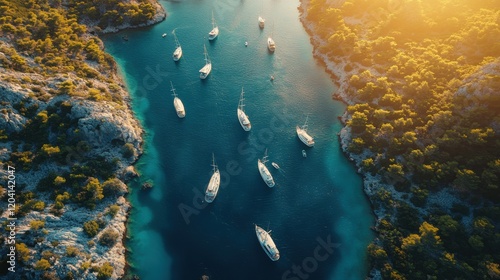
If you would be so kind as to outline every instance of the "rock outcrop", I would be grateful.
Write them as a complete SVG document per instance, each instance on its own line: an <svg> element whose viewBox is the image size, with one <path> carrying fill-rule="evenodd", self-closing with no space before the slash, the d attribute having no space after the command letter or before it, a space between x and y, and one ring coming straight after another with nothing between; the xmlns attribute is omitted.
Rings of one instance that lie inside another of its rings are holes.
<svg viewBox="0 0 500 280"><path fill-rule="evenodd" d="M78 137L89 144L91 150L85 151L76 150L74 155L68 162L68 166L49 162L26 172L17 170L17 186L25 186L24 191L37 192L36 185L50 173L62 174L69 171L70 165L81 161L88 157L102 156L107 160L119 159L116 172L118 179L116 184L122 188L117 191L118 197L110 197L98 203L96 208L92 210L69 203L63 209L61 215L53 215L52 210L54 199L42 194L37 199L45 202L46 208L40 212L34 211L18 219L18 228L17 241L30 245L31 257L27 263L32 264L41 259L41 252L50 251L55 254L52 266L62 278L70 272L78 279L97 279L97 273L89 269L82 271L82 265L88 261L94 266L99 266L108 261L114 269L112 279L117 279L123 276L126 264L125 249L122 241L125 237L127 214L130 206L123 196L127 193L127 186L122 182L131 176L126 174L136 174L132 165L141 153L142 137L142 129L128 106L109 101L93 101L80 97L64 95L54 96L45 101L34 98L29 86L19 87L0 80L1 101L0 108L4 113L0 115L0 129L5 130L9 136L21 132L25 127L29 119L18 109L20 102L24 103L23 107L30 107L36 105L35 115L56 104L63 102L71 106L70 118L77 124L71 129L80 131ZM105 225L97 236L90 238L83 232L83 223L98 219L102 220ZM100 234L110 227L118 233L117 243L111 247L100 245L98 241ZM30 223L36 220L45 221L43 237L36 244L32 241L40 234L30 230ZM9 142L0 143L0 158L4 163L13 152L13 145ZM122 145L129 142L134 148L134 155L128 158L123 157ZM112 204L119 207L114 217L104 214ZM67 252L68 248L77 248L78 253L74 256L68 256ZM57 82L50 79L46 81L46 91ZM39 277L42 272L30 271L30 277ZM12 73L2 73L1 77L16 76ZM30 79L35 81L42 78L33 74ZM128 94L122 89L119 93L124 97ZM14 279L13 274L7 274L6 279ZM0 205L5 210L4 199ZM1 217L6 219L6 210Z"/></svg>
<svg viewBox="0 0 500 280"><path fill-rule="evenodd" d="M71 149L65 159L56 161L49 158L41 164L33 163L35 167L16 168L17 194L32 192L36 194L36 200L44 203L43 210L33 211L18 217L16 243L27 243L30 257L26 261L18 262L17 272L0 276L3 279L40 279L44 271L32 269L36 263L43 258L48 259L51 273L55 273L61 280L71 274L76 279L97 279L97 268L108 262L113 268L111 279L118 279L124 276L126 265L126 250L123 243L125 238L127 215L131 206L124 197L128 192L125 182L138 175L132 165L142 153L143 131L129 104L130 97L120 77L114 72L102 73L100 66L93 62L85 61L101 75L95 78L82 78L71 72L63 74L43 75L31 71L24 73L0 67L0 140L4 134L8 136L8 140L0 141L0 162L4 164L10 160L13 153L37 146L31 144L25 145L23 137L28 127L37 119L42 123L50 123L47 111L71 109L64 113L64 130L55 132L50 128L44 128L48 139L30 139L31 143L38 140L53 143L61 136L69 142L76 140L86 144L65 147ZM116 178L114 182L114 193L97 202L94 208L75 203L71 201L65 201L63 208L56 210L54 196L36 189L40 182L51 174L69 174L73 165L85 163L89 159L97 159L113 164ZM167 14L159 3L151 1L157 11L153 19L139 26L150 25L163 20ZM98 221L99 227L97 235L90 237L84 232L83 224L90 221ZM116 233L116 244L101 245L99 238L109 229ZM137 26L125 25L106 29L101 32L113 32ZM8 40L1 39L0 47L7 49L16 49ZM36 65L34 58L26 53L22 53L27 65ZM61 90L61 85L65 82L70 82L73 87L68 91ZM43 221L44 225L39 229L34 229L32 225L33 221ZM0 52L0 62L8 60L10 56ZM1 199L0 209L7 209L6 199ZM8 211L2 211L0 219L5 220L9 215ZM5 180L7 173L3 169L0 175ZM4 184L0 188L0 196L4 195ZM94 89L94 96L90 95L90 89ZM40 153L32 149L32 153Z"/></svg>

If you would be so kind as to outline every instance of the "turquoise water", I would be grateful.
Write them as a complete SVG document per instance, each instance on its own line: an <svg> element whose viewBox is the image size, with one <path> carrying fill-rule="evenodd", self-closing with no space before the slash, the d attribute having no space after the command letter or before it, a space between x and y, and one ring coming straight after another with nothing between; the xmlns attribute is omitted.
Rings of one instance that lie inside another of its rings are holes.
<svg viewBox="0 0 500 280"><path fill-rule="evenodd" d="M168 12L167 20L152 27L122 32L104 37L107 50L116 58L133 97L133 108L146 130L145 152L137 166L142 178L131 184L132 191L129 197L134 207L130 216L127 246L129 250L130 272L144 279L198 279L204 274L213 279L364 279L366 274L366 246L373 237L369 229L373 222L368 202L362 192L362 183L354 168L341 153L336 135L342 126L336 118L346 109L343 104L332 100L331 94L336 88L323 68L314 61L309 39L298 18L298 1L192 1L161 2ZM269 229L281 253L280 261L272 262L261 249L255 235L254 224ZM214 203L208 205L200 199L210 178L212 152L221 171L221 187ZM277 184L273 189L268 188L259 176L256 160L268 149L269 167ZM244 132L237 119L236 111L242 86L245 90L246 109L253 126L251 132ZM309 132L317 140L314 148L306 148L295 135L295 126L304 122L309 113ZM207 46L213 65L212 73L205 81L199 80L198 71L203 65L203 43ZM171 80L186 109L186 119L177 119L170 90ZM174 28L183 49L183 58L176 64L171 57L175 44L171 32ZM212 9L220 28L220 37L210 43L206 37L211 28ZM276 53L270 54L266 48L267 36L272 33L277 45ZM140 185L147 180L154 182L154 188L149 192L140 191ZM266 28L259 30L257 20L260 13L266 20ZM276 162L282 167L279 171L271 167L270 162ZM302 157L302 148L307 150L307 158ZM275 80L271 82L269 76L274 74ZM126 35L129 41L121 40Z"/></svg>

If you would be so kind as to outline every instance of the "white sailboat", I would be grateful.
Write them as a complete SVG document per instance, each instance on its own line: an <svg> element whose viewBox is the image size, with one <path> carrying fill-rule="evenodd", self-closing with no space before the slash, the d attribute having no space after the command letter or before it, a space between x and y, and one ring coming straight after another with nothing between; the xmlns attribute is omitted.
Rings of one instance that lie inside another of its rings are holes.
<svg viewBox="0 0 500 280"><path fill-rule="evenodd" d="M215 18L212 10L212 29L209 33L208 39L210 40L214 40L219 34L219 28L216 23L215 20Z"/></svg>
<svg viewBox="0 0 500 280"><path fill-rule="evenodd" d="M309 147L313 147L315 143L313 137L308 134L307 129L308 125L307 127L308 116L307 115L304 125L300 127L300 126L297 125L296 128L296 132L299 138L303 143Z"/></svg>
<svg viewBox="0 0 500 280"><path fill-rule="evenodd" d="M208 204L209 203L213 202L217 195L219 189L220 183L220 173L217 165L215 162L214 154L212 154L213 156L213 160L212 165L213 169L213 173L207 187L205 194L205 200Z"/></svg>
<svg viewBox="0 0 500 280"><path fill-rule="evenodd" d="M270 35L267 40L267 44L269 51L274 52L276 48L276 45L274 41Z"/></svg>
<svg viewBox="0 0 500 280"><path fill-rule="evenodd" d="M271 237L269 232L267 232L259 226L255 225L255 227L256 235L261 246L268 256L272 261L276 261L279 260L280 256L279 250L277 248L272 238Z"/></svg>
<svg viewBox="0 0 500 280"><path fill-rule="evenodd" d="M265 25L265 19L263 17L259 16L258 19L258 23L260 28L263 29Z"/></svg>
<svg viewBox="0 0 500 280"><path fill-rule="evenodd" d="M274 187L275 183L273 178L271 174L265 164L268 160L267 159L267 148L265 154L265 155L262 159L258 159L258 166L259 172L261 176L264 181L270 188Z"/></svg>
<svg viewBox="0 0 500 280"><path fill-rule="evenodd" d="M206 49L206 48L205 44L204 47L205 63L206 63L204 67L199 70L200 74L200 79L206 79L209 74L210 74L212 67L212 65Z"/></svg>
<svg viewBox="0 0 500 280"><path fill-rule="evenodd" d="M176 47L175 51L173 53L173 59L174 61L178 61L182 56L182 48L175 33L175 29L174 31L172 31L172 32L174 36Z"/></svg>
<svg viewBox="0 0 500 280"><path fill-rule="evenodd" d="M174 100L173 103L177 114L179 118L184 118L186 114L184 106L180 98L178 98L172 83L171 81L171 91L173 92L172 95L174 96Z"/></svg>
<svg viewBox="0 0 500 280"><path fill-rule="evenodd" d="M270 36L268 36L267 43L268 50L271 52L274 52L276 48L276 46L275 42L272 38L274 33L274 22L273 25L272 32Z"/></svg>
<svg viewBox="0 0 500 280"><path fill-rule="evenodd" d="M264 28L265 24L265 19L260 15L259 15L258 20L259 28L262 29ZM262 14L264 5L264 3L262 0L261 6L262 4L261 8L261 12L260 14Z"/></svg>
<svg viewBox="0 0 500 280"><path fill-rule="evenodd" d="M242 128L246 131L250 131L251 129L251 123L249 119L244 110L244 106L245 106L243 102L244 100L244 91L242 87L242 91L241 93L239 102L237 110L237 113L238 119Z"/></svg>

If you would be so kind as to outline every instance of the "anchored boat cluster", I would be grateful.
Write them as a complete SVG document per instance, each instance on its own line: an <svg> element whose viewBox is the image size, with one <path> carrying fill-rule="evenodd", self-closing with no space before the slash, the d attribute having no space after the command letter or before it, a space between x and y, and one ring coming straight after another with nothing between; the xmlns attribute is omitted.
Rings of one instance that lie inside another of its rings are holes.
<svg viewBox="0 0 500 280"><path fill-rule="evenodd" d="M255 230L257 238L263 249L271 260L276 261L280 258L279 252L269 232L256 225ZM213 171L205 192L205 201L210 204L215 200L220 186L220 172L216 163L214 154L212 154L212 165ZM260 174L263 180L269 188L275 187L275 182L271 173L267 167L267 148L264 157L258 159L257 166ZM244 90L242 89L237 110L237 116L240 124L244 131L250 131L252 127L250 120L244 109ZM309 147L313 147L315 143L313 137L308 134L307 129L307 117L303 126L296 125L296 132L298 137L303 143ZM185 118L186 112L183 103L177 95L172 82L170 82L172 94L174 97L174 107L179 118ZM200 79L206 79L211 72L212 66L205 44L204 46L205 64L199 71L200 75ZM172 56L174 61L179 61L182 56L182 48L174 30L172 32L176 45L175 49ZM214 40L219 34L219 28L216 23L215 18L212 11L212 29L208 34L208 40ZM276 44L270 35L267 41L267 46L270 52L274 52L276 48ZM265 19L260 16L258 18L258 24L261 29L265 27ZM272 166L276 169L280 169L280 165L272 161ZM306 158L306 151L302 149L302 155ZM248 42L245 42L245 46L248 46ZM272 81L275 78L271 76ZM165 32L162 37L166 36Z"/></svg>

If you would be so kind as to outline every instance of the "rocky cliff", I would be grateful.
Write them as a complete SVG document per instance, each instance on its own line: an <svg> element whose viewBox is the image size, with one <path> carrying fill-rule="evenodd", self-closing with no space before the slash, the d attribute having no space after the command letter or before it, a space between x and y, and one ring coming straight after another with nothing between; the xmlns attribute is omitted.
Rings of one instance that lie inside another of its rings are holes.
<svg viewBox="0 0 500 280"><path fill-rule="evenodd" d="M1 220L6 221L9 215L6 192L9 166L15 167L15 189L16 208L13 212L16 219L16 272L6 272L6 246L2 246L0 279L91 279L104 278L117 279L123 277L126 265L124 241L126 230L127 214L131 205L124 199L127 192L126 181L136 175L133 165L142 152L142 129L130 107L130 98L121 79L117 74L116 65L107 58L90 56L94 41L102 48L100 40L90 34L92 26L80 36L87 45L79 54L69 56L72 65L82 66L85 74L69 65L50 68L52 56L43 57L29 51L19 51L19 40L3 28L0 34L0 161L3 167L1 171L0 198ZM137 25L141 26L153 24L164 19L166 15L162 7L154 1L156 12L152 19ZM135 26L126 24L103 31L114 32ZM1 243L8 234L7 229L1 229ZM17 11L17 4L10 4L10 11ZM107 64L106 68L88 58ZM85 228L86 223L97 226ZM51 17L54 10L48 10ZM104 269L110 265L113 269ZM61 7L60 14L65 14Z"/></svg>

